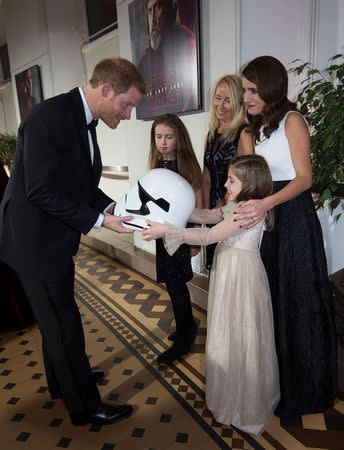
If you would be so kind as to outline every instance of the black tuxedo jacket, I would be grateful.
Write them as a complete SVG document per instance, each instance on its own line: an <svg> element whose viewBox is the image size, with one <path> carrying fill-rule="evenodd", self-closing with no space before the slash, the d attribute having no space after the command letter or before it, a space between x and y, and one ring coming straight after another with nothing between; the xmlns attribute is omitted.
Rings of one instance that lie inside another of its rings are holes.
<svg viewBox="0 0 344 450"><path fill-rule="evenodd" d="M73 255L77 252L80 240L80 233L87 234L95 223L99 215L112 200L99 189L98 185L101 174L101 164L92 165L91 161L85 115L81 97L77 88L70 92L47 100L34 107L19 127L17 146L14 164L11 175L0 209L0 258L18 272L43 280L59 279L71 267Z"/></svg>

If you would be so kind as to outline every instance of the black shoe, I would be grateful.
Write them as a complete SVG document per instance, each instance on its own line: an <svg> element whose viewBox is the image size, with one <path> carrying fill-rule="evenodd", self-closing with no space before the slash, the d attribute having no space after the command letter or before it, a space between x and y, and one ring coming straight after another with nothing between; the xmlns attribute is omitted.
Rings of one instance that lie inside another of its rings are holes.
<svg viewBox="0 0 344 450"><path fill-rule="evenodd" d="M92 374L96 382L97 383L104 378L104 371L96 369L93 369L92 372Z"/></svg>
<svg viewBox="0 0 344 450"><path fill-rule="evenodd" d="M164 364L170 365L173 361L186 354L189 353L190 349L190 344L178 345L174 343L169 349L159 355L157 359L158 362Z"/></svg>
<svg viewBox="0 0 344 450"><path fill-rule="evenodd" d="M102 370L94 369L92 370L92 374L97 384L101 379L105 378L104 377L104 373ZM62 398L61 392L59 391L54 391L50 393L51 400L52 399L57 399Z"/></svg>
<svg viewBox="0 0 344 450"><path fill-rule="evenodd" d="M174 332L169 335L167 339L170 341L175 341L177 336L177 334L175 330ZM197 328L196 324L195 327L192 332L191 335L193 337L195 337L197 333L198 328Z"/></svg>
<svg viewBox="0 0 344 450"><path fill-rule="evenodd" d="M112 424L118 422L123 419L128 417L133 411L133 407L130 405L118 405L112 404L102 403L97 411L90 413L86 415L70 415L72 424L78 426L85 425L89 423L100 425Z"/></svg>
<svg viewBox="0 0 344 450"><path fill-rule="evenodd" d="M167 339L170 341L175 341L176 339L176 331L175 331L169 335Z"/></svg>

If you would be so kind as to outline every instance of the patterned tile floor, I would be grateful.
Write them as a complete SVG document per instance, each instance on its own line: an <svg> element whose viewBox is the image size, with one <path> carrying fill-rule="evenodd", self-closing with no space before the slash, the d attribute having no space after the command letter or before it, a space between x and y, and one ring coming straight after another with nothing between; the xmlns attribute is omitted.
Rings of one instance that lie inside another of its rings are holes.
<svg viewBox="0 0 344 450"><path fill-rule="evenodd" d="M302 420L283 424L275 416L263 436L252 436L230 427L223 426L215 422L204 401L204 349L206 330L206 318L204 310L195 307L194 312L199 324L199 332L191 354L187 355L171 367L158 366L155 356L168 347L167 337L172 328L171 307L165 289L149 279L82 245L76 260L76 296L82 316L86 337L86 343L91 365L105 370L105 377L98 385L105 401L126 402L135 406L133 415L120 423L102 427L93 426L73 427L61 400L52 401L48 395L40 351L40 335L35 325L23 330L0 333L0 450L28 449L33 450L48 450L58 448L67 448L71 450L155 450L190 449L194 450L229 449L344 449L344 398L337 399L334 407L323 414L304 416Z"/></svg>

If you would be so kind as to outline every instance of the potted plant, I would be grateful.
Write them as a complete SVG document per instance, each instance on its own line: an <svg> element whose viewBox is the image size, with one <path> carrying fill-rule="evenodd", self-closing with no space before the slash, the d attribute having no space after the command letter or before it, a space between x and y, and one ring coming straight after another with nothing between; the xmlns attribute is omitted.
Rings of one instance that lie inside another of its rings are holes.
<svg viewBox="0 0 344 450"><path fill-rule="evenodd" d="M4 164L2 165L10 167L14 159L17 138L15 134L1 133L0 134L0 161Z"/></svg>
<svg viewBox="0 0 344 450"><path fill-rule="evenodd" d="M301 63L290 70L300 75L306 76L302 83L302 89L299 94L297 100L300 111L308 121L311 132L311 153L313 173L313 190L315 194L315 205L317 209L322 208L327 200L331 215L340 204L344 211L342 199L344 195L344 63L343 54L338 54L329 59L330 65L321 71L314 67L309 63L305 63L298 59L292 63ZM333 221L337 221L343 212L338 212Z"/></svg>

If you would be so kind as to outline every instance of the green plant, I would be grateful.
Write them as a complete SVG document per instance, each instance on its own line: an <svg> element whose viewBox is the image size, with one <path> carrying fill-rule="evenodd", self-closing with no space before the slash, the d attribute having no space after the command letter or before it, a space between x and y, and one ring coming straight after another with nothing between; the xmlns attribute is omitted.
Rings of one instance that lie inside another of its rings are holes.
<svg viewBox="0 0 344 450"><path fill-rule="evenodd" d="M339 204L344 211L343 203L340 197L344 195L344 152L344 54L338 54L329 59L330 65L321 71L309 64L297 59L293 63L303 63L290 69L298 75L306 76L301 85L302 89L299 94L297 100L300 111L306 118L310 126L311 132L311 153L313 173L313 189L315 193L315 205L317 209L323 208L326 200L332 215ZM342 213L341 212L333 218L337 222Z"/></svg>
<svg viewBox="0 0 344 450"><path fill-rule="evenodd" d="M0 134L0 158L1 162L5 165L11 165L14 159L14 157L16 146L17 138L15 134L1 133Z"/></svg>

